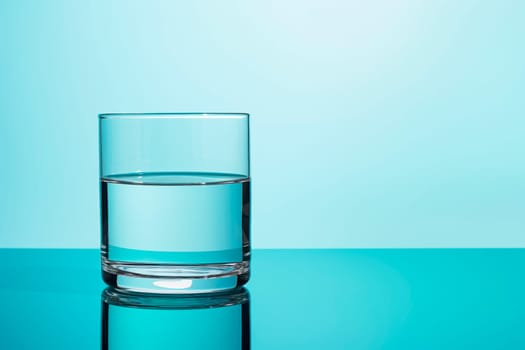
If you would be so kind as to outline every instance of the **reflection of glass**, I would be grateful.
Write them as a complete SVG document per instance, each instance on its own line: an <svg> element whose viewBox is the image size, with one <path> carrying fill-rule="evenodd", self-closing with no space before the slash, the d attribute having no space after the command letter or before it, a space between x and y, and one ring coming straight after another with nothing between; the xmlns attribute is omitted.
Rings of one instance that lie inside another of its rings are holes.
<svg viewBox="0 0 525 350"><path fill-rule="evenodd" d="M118 292L109 288L102 293L102 350L164 349L205 350L250 350L250 332L249 295L245 288L228 293L175 296L149 295Z"/></svg>
<svg viewBox="0 0 525 350"><path fill-rule="evenodd" d="M240 113L223 114L217 113L152 113L148 114L100 114L99 119L100 145L100 171L102 238L101 247L103 276L106 283L121 290L142 292L179 294L213 292L236 288L246 283L249 277L250 227L249 121L249 115Z"/></svg>

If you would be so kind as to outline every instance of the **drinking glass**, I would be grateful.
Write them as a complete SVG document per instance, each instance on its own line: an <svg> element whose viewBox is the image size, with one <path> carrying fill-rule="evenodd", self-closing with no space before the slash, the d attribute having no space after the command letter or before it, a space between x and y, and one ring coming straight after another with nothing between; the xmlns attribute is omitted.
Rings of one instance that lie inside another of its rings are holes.
<svg viewBox="0 0 525 350"><path fill-rule="evenodd" d="M220 291L238 287L248 282L250 267L250 185L249 162L249 115L242 113L161 113L131 114L99 114L101 219L101 250L103 279L109 285L121 290L151 293L200 293Z"/></svg>

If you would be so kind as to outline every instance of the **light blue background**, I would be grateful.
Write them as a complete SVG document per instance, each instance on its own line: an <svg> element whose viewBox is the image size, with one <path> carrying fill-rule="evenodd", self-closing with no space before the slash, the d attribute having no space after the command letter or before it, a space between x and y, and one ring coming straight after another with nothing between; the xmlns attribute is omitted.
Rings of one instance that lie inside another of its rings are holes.
<svg viewBox="0 0 525 350"><path fill-rule="evenodd" d="M0 247L97 247L99 242L97 114L103 112L206 111L250 112L252 116L253 237L254 248L317 247L525 247L524 79L525 75L525 1L380 0L362 1L325 0L263 1L12 1L0 3Z"/></svg>

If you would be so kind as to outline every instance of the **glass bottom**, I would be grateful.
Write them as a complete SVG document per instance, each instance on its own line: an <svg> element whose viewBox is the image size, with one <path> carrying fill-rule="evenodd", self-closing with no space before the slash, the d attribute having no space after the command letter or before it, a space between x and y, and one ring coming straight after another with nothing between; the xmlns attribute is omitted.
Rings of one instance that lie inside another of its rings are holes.
<svg viewBox="0 0 525 350"><path fill-rule="evenodd" d="M121 291L161 294L187 294L210 293L231 290L246 284L249 278L249 262L214 264L186 265L164 264L141 264L110 261L102 257L102 273L105 283L114 288Z"/></svg>

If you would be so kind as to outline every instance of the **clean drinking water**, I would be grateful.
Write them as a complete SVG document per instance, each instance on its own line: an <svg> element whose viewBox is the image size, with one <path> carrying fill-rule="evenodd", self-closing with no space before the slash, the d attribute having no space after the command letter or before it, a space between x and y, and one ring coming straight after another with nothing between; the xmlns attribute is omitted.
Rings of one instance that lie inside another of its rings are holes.
<svg viewBox="0 0 525 350"><path fill-rule="evenodd" d="M137 173L112 175L101 178L102 236L102 254L104 278L111 285L138 290L172 293L179 289L185 293L206 290L234 288L246 281L249 272L250 212L250 181L247 177L233 174L211 173Z"/></svg>

